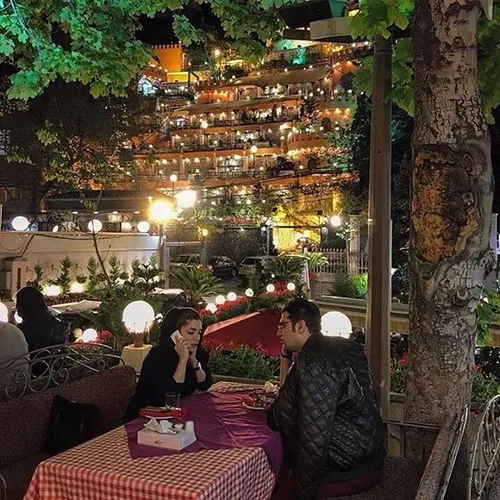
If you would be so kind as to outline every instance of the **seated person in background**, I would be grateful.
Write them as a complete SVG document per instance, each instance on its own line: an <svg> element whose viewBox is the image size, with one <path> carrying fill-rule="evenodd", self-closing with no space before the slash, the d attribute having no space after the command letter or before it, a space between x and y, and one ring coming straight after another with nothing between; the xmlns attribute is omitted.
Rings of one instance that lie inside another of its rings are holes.
<svg viewBox="0 0 500 500"><path fill-rule="evenodd" d="M212 384L212 378L208 365L209 355L201 346L202 330L201 318L197 311L191 308L173 308L167 314L162 322L159 341L159 345L152 348L143 363L136 391L129 404L126 417L129 420L137 417L141 408L148 406L165 407L165 393L177 393L184 397L193 393L197 390L204 391L208 390ZM181 333L181 338L174 344L170 335L177 330Z"/></svg>
<svg viewBox="0 0 500 500"><path fill-rule="evenodd" d="M364 491L375 485L380 479L385 456L384 441L384 429L375 397L368 362L362 346L341 337L325 337L321 332L321 316L318 307L313 303L303 299L294 299L284 308L278 329L278 335L283 343L285 357L298 353L268 414L268 425L280 432L285 448L285 460L290 462L292 476L283 489L293 491L282 497L304 500L354 494Z"/></svg>
<svg viewBox="0 0 500 500"><path fill-rule="evenodd" d="M18 315L22 318L22 322L18 325L19 329L23 332L28 344L29 352L55 345L64 344L68 342L69 330L69 326L66 322L59 319L50 312L40 291L32 287L23 287L16 295L16 307Z"/></svg>
<svg viewBox="0 0 500 500"><path fill-rule="evenodd" d="M16 373L19 374L21 372L28 373L29 366L28 345L22 331L18 328L10 323L0 322L0 390L7 387L16 382ZM23 381L22 376L18 382Z"/></svg>

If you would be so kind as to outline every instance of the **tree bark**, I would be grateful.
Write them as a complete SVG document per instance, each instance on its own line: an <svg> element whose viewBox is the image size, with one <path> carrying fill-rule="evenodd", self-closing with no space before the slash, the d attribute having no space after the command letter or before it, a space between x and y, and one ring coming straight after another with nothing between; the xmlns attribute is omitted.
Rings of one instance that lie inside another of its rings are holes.
<svg viewBox="0 0 500 500"><path fill-rule="evenodd" d="M479 0L416 0L416 9L412 31L415 104L415 127L413 137L413 159L411 176L410 283L409 373L406 390L405 417L409 420L440 425L447 414L458 411L470 400L476 324L476 311L485 276L493 261L489 240L493 184L490 137L478 92L476 29L480 11ZM414 436L408 440L408 454L415 459L427 459L433 440Z"/></svg>

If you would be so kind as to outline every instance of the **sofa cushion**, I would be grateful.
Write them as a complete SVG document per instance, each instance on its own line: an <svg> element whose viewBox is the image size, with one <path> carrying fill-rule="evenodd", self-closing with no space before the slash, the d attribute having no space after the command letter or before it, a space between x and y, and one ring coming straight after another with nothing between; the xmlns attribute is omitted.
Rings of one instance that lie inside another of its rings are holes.
<svg viewBox="0 0 500 500"><path fill-rule="evenodd" d="M5 480L7 487L7 500L18 500L22 499L27 489L34 472L39 463L50 456L46 453L42 452L30 456L25 459L14 463L3 469L1 472Z"/></svg>
<svg viewBox="0 0 500 500"><path fill-rule="evenodd" d="M9 465L41 452L45 442L53 397L59 395L76 402L96 404L104 414L104 428L108 430L121 425L127 405L135 390L136 373L132 367L122 366L91 375L38 393L29 394L13 400L0 403L0 466L0 472L3 473L3 468Z"/></svg>

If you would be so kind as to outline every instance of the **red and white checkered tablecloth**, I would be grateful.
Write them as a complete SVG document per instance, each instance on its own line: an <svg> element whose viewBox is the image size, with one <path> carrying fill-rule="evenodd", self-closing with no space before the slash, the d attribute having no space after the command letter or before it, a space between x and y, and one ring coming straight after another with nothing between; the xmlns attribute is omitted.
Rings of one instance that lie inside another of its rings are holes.
<svg viewBox="0 0 500 500"><path fill-rule="evenodd" d="M264 500L270 498L275 482L275 477L265 453L262 448L240 448L217 450L205 450L193 453L136 459L130 457L126 432L123 426L95 439L40 463L34 474L24 500L200 500ZM219 389L215 383L214 389L221 392L231 392L230 383L223 382Z"/></svg>

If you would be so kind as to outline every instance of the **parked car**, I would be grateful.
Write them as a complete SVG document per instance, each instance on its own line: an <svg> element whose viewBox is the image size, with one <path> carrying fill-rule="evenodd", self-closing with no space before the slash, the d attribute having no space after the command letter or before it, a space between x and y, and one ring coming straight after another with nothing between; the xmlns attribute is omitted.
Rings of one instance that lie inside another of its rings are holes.
<svg viewBox="0 0 500 500"><path fill-rule="evenodd" d="M253 257L248 257L243 260L240 265L239 270L240 274L244 279L248 279L249 276L255 273L262 273L266 260L270 259L270 256L251 256Z"/></svg>
<svg viewBox="0 0 500 500"><path fill-rule="evenodd" d="M178 266L182 265L193 266L201 266L200 254L180 254L180 255L173 257L170 264L172 266Z"/></svg>
<svg viewBox="0 0 500 500"><path fill-rule="evenodd" d="M212 266L208 265L204 266L201 262L200 254L180 254L172 259L170 263L170 267L177 267L183 265L190 267L204 267L212 273Z"/></svg>
<svg viewBox="0 0 500 500"><path fill-rule="evenodd" d="M238 266L235 261L226 256L213 256L209 262L212 269L213 274L218 277L234 277L238 275Z"/></svg>

